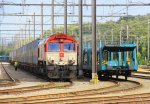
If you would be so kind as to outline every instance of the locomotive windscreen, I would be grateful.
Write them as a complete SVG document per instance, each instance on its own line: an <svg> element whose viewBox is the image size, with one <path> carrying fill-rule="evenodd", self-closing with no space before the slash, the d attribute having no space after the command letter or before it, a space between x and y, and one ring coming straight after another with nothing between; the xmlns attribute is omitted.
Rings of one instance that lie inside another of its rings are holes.
<svg viewBox="0 0 150 104"><path fill-rule="evenodd" d="M48 50L51 51L57 52L60 51L60 43L49 43L48 46Z"/></svg>
<svg viewBox="0 0 150 104"><path fill-rule="evenodd" d="M75 49L75 44L73 43L64 43L63 47L64 45L64 51L74 51Z"/></svg>

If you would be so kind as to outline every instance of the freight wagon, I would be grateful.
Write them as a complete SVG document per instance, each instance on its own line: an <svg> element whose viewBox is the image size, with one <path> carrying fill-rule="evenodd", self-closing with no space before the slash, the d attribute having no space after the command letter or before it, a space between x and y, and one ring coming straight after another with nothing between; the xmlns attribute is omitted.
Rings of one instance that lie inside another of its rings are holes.
<svg viewBox="0 0 150 104"><path fill-rule="evenodd" d="M121 75L125 76L125 80L127 80L127 77L130 76L132 71L137 71L138 69L137 57L136 52L136 44L118 44L114 45L110 44L104 45L106 44L102 44L101 40L97 49L97 71L99 78L103 76L108 77L112 77L112 75L116 75L117 80L118 78L118 76ZM83 48L83 69L84 75L91 75L92 71L92 48L89 42L88 45L88 46Z"/></svg>

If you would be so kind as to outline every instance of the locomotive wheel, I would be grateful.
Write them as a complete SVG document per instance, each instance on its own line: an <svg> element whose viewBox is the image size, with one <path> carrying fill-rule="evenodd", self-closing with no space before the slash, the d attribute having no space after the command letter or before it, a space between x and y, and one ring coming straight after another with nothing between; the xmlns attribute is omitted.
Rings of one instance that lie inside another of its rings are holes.
<svg viewBox="0 0 150 104"><path fill-rule="evenodd" d="M46 74L44 72L44 68L41 67L41 69L40 67L38 72L43 75Z"/></svg>
<svg viewBox="0 0 150 104"><path fill-rule="evenodd" d="M126 74L125 77L125 81L127 81L128 76Z"/></svg>
<svg viewBox="0 0 150 104"><path fill-rule="evenodd" d="M127 79L129 72L128 70L125 70L125 81L127 81Z"/></svg>
<svg viewBox="0 0 150 104"><path fill-rule="evenodd" d="M75 70L71 71L68 71L68 74L70 74L70 78L75 78L77 73L77 71Z"/></svg>

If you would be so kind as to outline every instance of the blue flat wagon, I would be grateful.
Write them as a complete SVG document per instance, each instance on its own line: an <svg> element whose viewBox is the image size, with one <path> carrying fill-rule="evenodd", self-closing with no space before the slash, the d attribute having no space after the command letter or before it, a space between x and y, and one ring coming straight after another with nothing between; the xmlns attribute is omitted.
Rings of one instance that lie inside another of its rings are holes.
<svg viewBox="0 0 150 104"><path fill-rule="evenodd" d="M112 75L116 75L117 80L118 78L118 76L121 75L125 76L125 80L127 80L127 77L130 76L132 71L137 71L138 69L137 57L136 52L136 44L121 44L113 45L111 44L107 45L103 45L102 42L100 42L97 49L97 72L100 78L102 76L108 77L112 77ZM90 76L91 74L92 70L92 46L91 48L90 43L88 43L88 46L83 48L83 70L85 75L89 74Z"/></svg>

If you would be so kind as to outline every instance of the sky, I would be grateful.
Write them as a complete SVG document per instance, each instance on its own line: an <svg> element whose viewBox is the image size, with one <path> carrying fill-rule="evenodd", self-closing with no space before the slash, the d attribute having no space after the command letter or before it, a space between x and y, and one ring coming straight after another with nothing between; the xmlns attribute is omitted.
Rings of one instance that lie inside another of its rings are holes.
<svg viewBox="0 0 150 104"><path fill-rule="evenodd" d="M14 37L15 34L25 34L25 31L3 31L3 30L22 30L22 29L25 30L25 27L28 30L29 29L29 25L25 26L25 25L17 25L18 24L22 23L22 24L29 24L29 20L31 21L31 25L33 23L33 17L28 17L26 16L25 17L23 16L21 17L21 16L16 17L16 16L2 16L2 15L0 15L0 23L13 23L14 24L16 23L16 25L4 25L4 24L2 24L0 26L0 37L9 37L10 40L12 40L12 37ZM35 12L35 14L41 14L41 7L38 7L38 6L27 6L27 7L22 7L22 6L0 6L0 14L18 14L18 13L22 13L22 14L33 14ZM103 15L107 15L107 16L115 16L115 15L127 15L127 7L102 6L102 7L97 7L97 15L100 15L103 16ZM150 3L150 1L149 0L97 0L97 4L147 4L147 3ZM128 7L128 15L146 15L147 13L150 13L150 7L144 7L144 6ZM43 2L43 4L51 4L51 0L0 0L0 3L2 3L2 1L6 3L19 3L19 4L25 3L30 4L31 3L41 4L41 2ZM119 19L119 17L97 17L97 22L106 22L112 20L115 21ZM78 15L78 7L77 6L68 6L68 15L70 15L70 14ZM83 7L83 15L91 15L91 7L90 6ZM63 24L64 23L64 17L57 17L55 16L55 20L54 23L55 23L55 27L57 24ZM78 17L68 17L68 24L78 23ZM55 14L62 14L63 15L64 12L64 8L61 6L61 7L55 7ZM48 6L44 7L44 14L51 14L51 7L48 7ZM43 19L45 24L51 24L51 17L45 17ZM77 4L78 3L78 0L68 0L68 4ZM83 22L91 22L91 18L89 17L83 17ZM63 4L64 3L63 1L65 0L54 0L54 2L55 4ZM36 23L39 24L41 23L41 17L36 17ZM91 2L92 0L83 0L83 2L84 4L91 4ZM44 30L51 29L51 25L44 25ZM36 31L36 36L39 36L42 33L40 31ZM40 30L41 28L40 25L36 25L36 30ZM30 26L31 30L33 30L33 25ZM30 32L32 37L33 36L33 31ZM26 32L26 34L28 34L28 32Z"/></svg>

